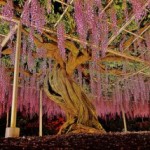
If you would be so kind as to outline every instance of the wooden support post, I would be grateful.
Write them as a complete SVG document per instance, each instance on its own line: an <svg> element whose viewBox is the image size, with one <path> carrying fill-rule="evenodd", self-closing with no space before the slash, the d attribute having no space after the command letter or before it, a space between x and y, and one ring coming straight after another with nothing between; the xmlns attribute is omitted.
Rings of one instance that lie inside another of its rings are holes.
<svg viewBox="0 0 150 150"><path fill-rule="evenodd" d="M42 107L42 89L40 89L40 93L39 106L39 136L42 136L42 119L43 114L42 110L43 112Z"/></svg>
<svg viewBox="0 0 150 150"><path fill-rule="evenodd" d="M13 89L12 101L11 114L11 121L10 128L6 128L5 138L6 137L18 137L19 135L20 129L18 128L16 128L17 109L17 105L18 91L18 85L19 69L20 54L21 44L21 23L18 23L17 35L16 48L15 60L14 73Z"/></svg>
<svg viewBox="0 0 150 150"><path fill-rule="evenodd" d="M11 127L16 127L16 120L17 106L18 90L18 85L19 69L20 54L21 44L21 25L19 22L18 26L17 37L16 51L15 58L15 62L14 75L13 90L12 102L11 117Z"/></svg>
<svg viewBox="0 0 150 150"><path fill-rule="evenodd" d="M122 108L122 115L124 127L124 132L127 132L127 126L125 114L123 107Z"/></svg>

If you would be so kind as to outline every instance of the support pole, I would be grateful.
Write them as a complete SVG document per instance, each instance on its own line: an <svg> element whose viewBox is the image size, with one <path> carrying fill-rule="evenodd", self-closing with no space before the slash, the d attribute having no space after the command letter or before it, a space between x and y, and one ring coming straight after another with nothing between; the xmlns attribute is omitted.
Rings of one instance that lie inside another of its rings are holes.
<svg viewBox="0 0 150 150"><path fill-rule="evenodd" d="M123 107L122 108L122 115L124 127L124 132L127 132L127 126L125 114Z"/></svg>
<svg viewBox="0 0 150 150"><path fill-rule="evenodd" d="M18 137L19 135L20 129L18 128L16 128L16 120L17 116L16 118L17 112L17 106L18 90L18 85L19 69L20 54L21 44L21 23L18 23L17 35L16 50L15 59L14 74L13 89L12 101L11 114L11 121L10 128L6 128L6 132L5 137Z"/></svg>
<svg viewBox="0 0 150 150"><path fill-rule="evenodd" d="M42 110L43 112L42 107L42 89L40 89L40 94L39 107L39 136L42 136L42 117L43 113Z"/></svg>
<svg viewBox="0 0 150 150"><path fill-rule="evenodd" d="M19 69L20 54L21 44L21 25L20 23L18 24L17 37L16 52L15 57L15 61L14 76L13 91L12 102L11 117L11 127L16 127L16 120L17 106L18 90L18 85Z"/></svg>

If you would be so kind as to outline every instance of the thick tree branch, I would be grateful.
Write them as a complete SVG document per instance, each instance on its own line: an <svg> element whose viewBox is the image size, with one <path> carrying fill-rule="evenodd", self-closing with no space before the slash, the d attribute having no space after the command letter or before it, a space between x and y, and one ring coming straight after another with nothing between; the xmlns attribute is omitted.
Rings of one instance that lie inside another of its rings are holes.
<svg viewBox="0 0 150 150"><path fill-rule="evenodd" d="M46 56L49 57L54 58L57 62L58 63L60 64L62 68L64 67L64 63L60 55L57 45L50 43L44 43L40 42L34 35L33 40L34 38L34 44L35 44L37 48L42 48L46 50L47 52ZM27 30L22 29L22 32L26 35L30 34L26 31Z"/></svg>

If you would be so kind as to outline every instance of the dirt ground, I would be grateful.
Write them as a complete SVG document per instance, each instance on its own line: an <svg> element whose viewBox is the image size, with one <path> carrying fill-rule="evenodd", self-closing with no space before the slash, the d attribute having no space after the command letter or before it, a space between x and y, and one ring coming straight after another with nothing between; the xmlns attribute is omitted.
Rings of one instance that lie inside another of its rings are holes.
<svg viewBox="0 0 150 150"><path fill-rule="evenodd" d="M150 150L150 132L135 132L131 133L110 133L99 135L101 134L77 134L61 135L37 137L30 137L10 138L0 138L0 150L10 150L8 149L15 150L47 150L56 149L61 150L63 149L68 150L66 149L72 150L70 149L77 150L82 150L86 149L93 150Z"/></svg>

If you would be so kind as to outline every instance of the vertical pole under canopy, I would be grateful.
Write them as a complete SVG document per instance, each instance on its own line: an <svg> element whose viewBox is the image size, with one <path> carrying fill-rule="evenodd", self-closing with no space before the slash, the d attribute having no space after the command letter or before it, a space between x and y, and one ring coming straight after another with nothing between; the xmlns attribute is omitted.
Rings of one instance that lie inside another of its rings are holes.
<svg viewBox="0 0 150 150"><path fill-rule="evenodd" d="M10 127L6 127L5 136L6 138L11 137L19 137L20 131L20 129L16 127L17 111L17 107L18 91L18 85L19 69L20 56L21 42L21 24L19 21L17 31L16 50L15 59L14 73L13 86L12 101L11 112L11 116Z"/></svg>
<svg viewBox="0 0 150 150"><path fill-rule="evenodd" d="M43 112L42 107L42 89L40 89L40 94L39 107L39 136L42 136L42 115L43 114L42 110Z"/></svg>
<svg viewBox="0 0 150 150"><path fill-rule="evenodd" d="M124 127L124 132L127 132L127 126L125 114L123 107L122 108L122 115Z"/></svg>
<svg viewBox="0 0 150 150"><path fill-rule="evenodd" d="M20 57L21 41L21 23L18 23L17 36L16 50L15 59L14 74L13 89L12 101L11 116L11 123L10 127L15 128L16 126L16 122L17 106L18 90L18 84L19 68Z"/></svg>

